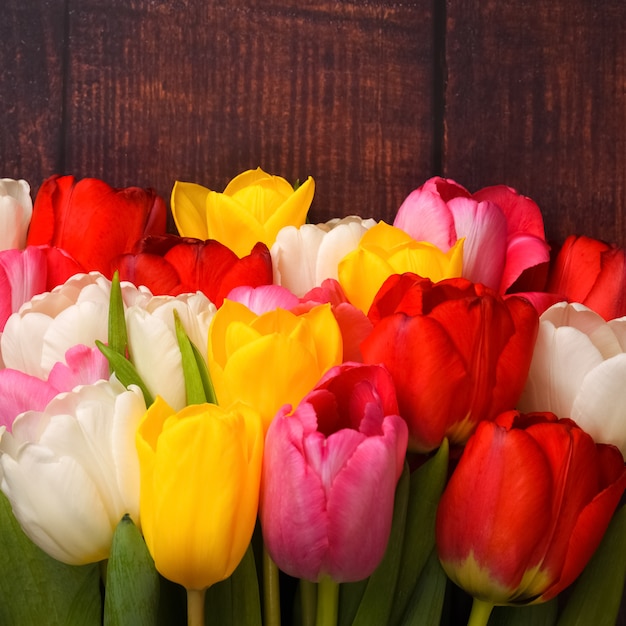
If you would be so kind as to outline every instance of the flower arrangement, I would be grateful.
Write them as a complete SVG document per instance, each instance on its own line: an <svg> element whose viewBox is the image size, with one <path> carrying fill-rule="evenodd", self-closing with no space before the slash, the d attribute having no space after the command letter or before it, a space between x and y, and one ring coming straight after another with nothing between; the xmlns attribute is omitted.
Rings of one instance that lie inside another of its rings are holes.
<svg viewBox="0 0 626 626"><path fill-rule="evenodd" d="M313 178L295 186L258 168L236 176L222 193L179 180L173 187L170 206L178 234L167 233L167 203L148 188L113 189L101 180L54 176L43 182L33 204L26 181L0 181L0 624L179 624L340 626L376 625L615 624L626 576L626 509L619 506L626 486L626 263L623 249L588 238L571 236L551 258L538 205L509 187L500 184L471 193L453 180L433 177L405 198L392 225L356 215L315 225L305 222L314 192Z"/></svg>

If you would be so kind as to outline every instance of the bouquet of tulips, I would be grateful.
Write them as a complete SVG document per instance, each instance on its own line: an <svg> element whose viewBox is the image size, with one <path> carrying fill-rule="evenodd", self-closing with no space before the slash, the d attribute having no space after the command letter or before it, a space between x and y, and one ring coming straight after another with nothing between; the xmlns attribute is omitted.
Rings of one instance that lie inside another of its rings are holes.
<svg viewBox="0 0 626 626"><path fill-rule="evenodd" d="M352 215L316 225L306 221L315 190L312 177L295 186L258 168L236 176L222 193L180 180L173 185L170 208L178 234L167 233L167 203L148 188L114 189L101 180L54 176L44 181L33 202L25 180L0 179L0 624L66 624L331 626L616 624L626 573L626 509L619 507L626 484L626 254L617 246L575 235L551 254L538 205L509 187L500 184L472 193L451 179L431 178L405 198L392 224Z"/></svg>

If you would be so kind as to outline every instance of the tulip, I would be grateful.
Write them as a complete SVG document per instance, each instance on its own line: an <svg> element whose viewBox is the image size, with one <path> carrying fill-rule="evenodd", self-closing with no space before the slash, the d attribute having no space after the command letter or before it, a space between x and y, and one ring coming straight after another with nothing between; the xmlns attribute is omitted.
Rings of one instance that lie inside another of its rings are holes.
<svg viewBox="0 0 626 626"><path fill-rule="evenodd" d="M584 304L608 320L626 315L626 253L622 248L587 237L570 236L566 239L557 256L548 280L547 291L559 295L560 299Z"/></svg>
<svg viewBox="0 0 626 626"><path fill-rule="evenodd" d="M360 346L366 363L384 363L394 378L401 414L409 424L410 449L426 453L440 446L445 437L452 444L464 445L479 421L493 419L501 412L515 406L524 386L530 363L538 325L538 315L530 303L519 297L502 298L494 291L480 284L474 284L462 278L445 280L438 283L410 274L391 277L380 291L370 310L370 318L374 324L372 332Z"/></svg>
<svg viewBox="0 0 626 626"><path fill-rule="evenodd" d="M280 230L271 249L274 271L274 282L287 288L299 297L314 288L319 286L327 279L338 279L337 267L342 258L355 249L364 233L376 223L373 219L364 219L354 216L338 219L334 219L322 224L304 224L299 228L288 226Z"/></svg>
<svg viewBox="0 0 626 626"><path fill-rule="evenodd" d="M517 407L526 412L545 410L570 417L598 442L615 444L626 455L626 337L626 317L607 322L599 315L584 305L563 302L550 307L540 318L539 330L525 387Z"/></svg>
<svg viewBox="0 0 626 626"><path fill-rule="evenodd" d="M15 180L3 177L0 181L0 250L13 249L24 249L26 242L26 235L31 218L33 208L29 184L24 180Z"/></svg>
<svg viewBox="0 0 626 626"><path fill-rule="evenodd" d="M126 319L129 355L140 377L153 397L159 395L175 409L182 409L187 403L182 365L182 357L176 334L174 311L178 314L179 319L189 339L198 349L206 362L206 350L210 322L216 310L214 305L201 293L175 296L155 296L126 308Z"/></svg>
<svg viewBox="0 0 626 626"><path fill-rule="evenodd" d="M486 624L489 611L493 605L536 603L552 599L576 579L598 546L624 491L626 479L623 457L615 447L593 442L592 438L570 420L560 419L549 413L526 415L511 411L499 416L495 422L482 422L470 439L440 501L436 521L436 541L440 561L448 576L475 598L476 613L484 615L482 620L474 619L473 624Z"/></svg>
<svg viewBox="0 0 626 626"><path fill-rule="evenodd" d="M177 413L158 397L145 414L137 431L136 443L139 454L141 481L140 508L144 537L157 569L163 576L191 590L202 590L230 576L242 558L251 540L257 514L263 449L263 431L259 415L252 408L239 404L223 407L209 404L191 405Z"/></svg>
<svg viewBox="0 0 626 626"><path fill-rule="evenodd" d="M534 201L517 193L514 189L503 185L499 185L482 189L472 195L464 187L449 179L434 176L409 195L399 209L393 224L418 240L431 242L443 251L447 251L458 239L465 239L462 276L474 282L480 282L503 294L528 270L547 263L549 259L549 247L545 241L543 222L540 210ZM535 286L537 290L544 288L542 282Z"/></svg>
<svg viewBox="0 0 626 626"><path fill-rule="evenodd" d="M463 242L459 240L447 252L443 252L433 244L415 240L400 229L381 222L366 232L361 239L357 248L346 256L339 264L338 271L339 281L350 302L367 314L377 292L387 278L392 275L411 272L435 281L460 276L462 268Z"/></svg>
<svg viewBox="0 0 626 626"><path fill-rule="evenodd" d="M29 246L23 250L12 249L0 251L0 332L2 331L9 316L18 311L20 307L34 296L50 290L63 283L73 275L82 271L81 267L63 251L49 246Z"/></svg>
<svg viewBox="0 0 626 626"><path fill-rule="evenodd" d="M339 327L329 305L318 305L299 315L280 308L258 315L242 304L226 299L214 316L209 330L208 353L208 366L219 404L227 405L235 401L241 401L259 410L266 429L280 407L287 403L295 406L329 368L342 362L342 343Z"/></svg>
<svg viewBox="0 0 626 626"><path fill-rule="evenodd" d="M80 385L91 384L103 379L109 379L109 366L105 358L97 348L89 348L78 344L66 352L65 359L66 363L61 362L55 363L46 381L20 371L8 368L0 369L0 396L3 400L0 404L0 425L11 431L13 422L18 415L29 410L43 411L51 400L60 393L70 391Z"/></svg>
<svg viewBox="0 0 626 626"><path fill-rule="evenodd" d="M110 270L111 260L121 254L131 251L135 243L144 236L165 234L166 225L166 207L164 201L153 190L134 187L116 189L97 179L84 179L77 182L73 176L52 176L43 183L36 197L27 241L29 245L47 244L63 249L77 261L85 271L98 271L111 278Z"/></svg>
<svg viewBox="0 0 626 626"><path fill-rule="evenodd" d="M305 396L293 412L289 406L281 409L267 431L261 492L260 517L264 540L269 553L280 569L289 575L317 582L327 576L338 582L356 581L368 577L378 565L386 549L392 521L395 488L403 467L407 441L407 424L399 417L392 379L383 366L346 363L330 370L313 390Z"/></svg>
<svg viewBox="0 0 626 626"><path fill-rule="evenodd" d="M5 366L21 371L45 380L56 363L63 362L67 351L77 344L94 347L96 339L106 343L108 335L108 318L111 283L101 273L78 274L51 291L34 297L8 318L0 342L0 348ZM127 306L151 298L149 292L126 283L122 287L123 298Z"/></svg>
<svg viewBox="0 0 626 626"><path fill-rule="evenodd" d="M271 247L280 229L289 225L300 227L304 222L314 195L314 180L310 177L295 190L285 179L268 174L260 168L243 172L230 181L223 193L212 191L198 184L177 181L174 186L171 199L172 211L175 223L181 236L202 239L216 239L232 250L239 257L246 255L258 241Z"/></svg>
<svg viewBox="0 0 626 626"><path fill-rule="evenodd" d="M51 556L65 563L77 565L100 561L108 557L114 530L124 515L128 515L139 524L139 464L134 442L135 432L145 408L143 397L137 388L126 389L114 380L83 386L54 398L42 412L30 411L22 414L14 421L12 433L3 432L0 439L1 488L11 503L15 516L30 539Z"/></svg>
<svg viewBox="0 0 626 626"><path fill-rule="evenodd" d="M125 254L113 261L114 267L119 270L120 279L129 281L138 285L145 285L154 295L176 295L200 291L219 308L232 289L244 285L257 286L273 283L272 263L269 251L264 244L259 243L241 259L227 247L214 240L204 241L170 235L169 236L145 238L139 242L132 254Z"/></svg>

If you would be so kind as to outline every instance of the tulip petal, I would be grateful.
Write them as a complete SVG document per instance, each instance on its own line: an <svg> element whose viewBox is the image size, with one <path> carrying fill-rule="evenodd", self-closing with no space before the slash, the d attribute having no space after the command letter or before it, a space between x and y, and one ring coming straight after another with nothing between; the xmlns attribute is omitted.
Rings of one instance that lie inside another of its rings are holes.
<svg viewBox="0 0 626 626"><path fill-rule="evenodd" d="M474 596L487 597L496 603L506 603L523 580L527 565L526 556L543 542L546 525L551 517L552 492L550 482L544 478L550 475L550 470L543 452L534 439L521 430L508 431L490 422L481 422L473 437L468 441L465 451L441 499L437 516L437 545L442 565L454 581Z"/></svg>
<svg viewBox="0 0 626 626"><path fill-rule="evenodd" d="M588 336L574 328L566 326L555 329L551 324L541 321L527 382L518 404L520 410L526 412L548 410L560 416L569 417L575 400L589 370L601 364L602 356L590 340Z"/></svg>
<svg viewBox="0 0 626 626"><path fill-rule="evenodd" d="M50 400L59 392L54 386L45 381L17 370L5 368L0 371L0 396L3 400L0 404L0 426L5 426L10 433L14 419L20 414L28 410L43 411Z"/></svg>
<svg viewBox="0 0 626 626"><path fill-rule="evenodd" d="M287 574L313 581L317 580L324 557L328 550L326 499L321 477L309 469L304 452L305 420L315 424L316 419L310 405L303 403L300 408L300 419L286 418L284 412L278 415L269 427L264 455L263 486L261 498L260 516L264 539L271 556Z"/></svg>
<svg viewBox="0 0 626 626"><path fill-rule="evenodd" d="M592 436L595 441L616 445L622 453L626 455L626 430L623 425L625 417L623 400L616 400L624 398L624 382L626 378L626 354L622 353L599 364L588 372L581 384L577 395L571 407L570 416L578 425Z"/></svg>
<svg viewBox="0 0 626 626"><path fill-rule="evenodd" d="M436 192L422 187L411 192L403 202L397 212L393 225L407 233L417 241L428 241L444 251L449 249L459 237L455 228L455 221L446 201Z"/></svg>
<svg viewBox="0 0 626 626"><path fill-rule="evenodd" d="M509 240L506 252L506 261L499 289L501 293L505 293L521 275L527 269L549 261L549 247L543 238L537 237L524 233L513 236Z"/></svg>
<svg viewBox="0 0 626 626"><path fill-rule="evenodd" d="M193 237L201 240L205 240L209 238L205 216L205 208L207 197L210 190L198 184L176 181L172 190L171 203L172 215L176 226L181 236L186 237Z"/></svg>
<svg viewBox="0 0 626 626"><path fill-rule="evenodd" d="M459 197L449 200L448 206L454 218L455 229L458 239L464 238L463 257L463 276L473 282L479 282L495 290L499 289L507 251L507 225L505 217L497 205L489 202L477 202L473 200Z"/></svg>

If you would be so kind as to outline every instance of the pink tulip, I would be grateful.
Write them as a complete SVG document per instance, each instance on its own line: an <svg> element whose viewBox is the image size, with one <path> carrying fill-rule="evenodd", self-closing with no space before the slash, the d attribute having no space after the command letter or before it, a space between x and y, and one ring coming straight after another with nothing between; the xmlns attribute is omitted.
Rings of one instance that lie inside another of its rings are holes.
<svg viewBox="0 0 626 626"><path fill-rule="evenodd" d="M387 546L392 520L395 488L403 467L408 435L406 423L399 416L392 379L384 366L345 363L330 370L290 415L290 406L283 407L272 422L267 433L262 480L260 516L264 539L269 553L280 569L293 576L313 581L329 576L337 582L355 581L368 577L380 562Z"/></svg>
<svg viewBox="0 0 626 626"><path fill-rule="evenodd" d="M21 413L28 411L43 411L49 402L59 393L68 392L80 385L91 384L103 379L109 379L109 368L107 360L99 350L82 345L76 345L66 352L65 357L66 363L58 362L53 366L47 381L18 370L7 368L0 370L0 396L3 400L0 404L0 426L5 426L9 432L16 417Z"/></svg>
<svg viewBox="0 0 626 626"><path fill-rule="evenodd" d="M481 283L503 294L517 281L526 270L549 262L549 248L545 240L542 216L539 208L534 201L517 193L514 189L503 185L484 188L473 194L454 181L434 176L409 195L399 209L393 225L403 230L416 240L430 242L445 251L451 248L458 239L464 238L463 276L475 283ZM544 285L535 285L531 290L540 290Z"/></svg>
<svg viewBox="0 0 626 626"><path fill-rule="evenodd" d="M63 283L71 276L81 271L81 267L68 255L62 250L48 246L29 246L23 250L12 249L0 251L0 331L2 331L9 316L34 296L51 290L58 285Z"/></svg>

